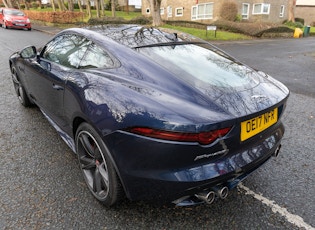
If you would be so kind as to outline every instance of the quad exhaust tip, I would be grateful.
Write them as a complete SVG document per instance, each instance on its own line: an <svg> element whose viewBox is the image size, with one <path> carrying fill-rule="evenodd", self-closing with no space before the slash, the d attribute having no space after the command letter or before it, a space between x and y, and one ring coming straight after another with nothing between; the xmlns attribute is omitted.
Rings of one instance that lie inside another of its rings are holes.
<svg viewBox="0 0 315 230"><path fill-rule="evenodd" d="M212 204L214 202L216 195L214 191L209 191L211 192L204 191L206 192L202 192L195 195L197 198L207 203L208 204Z"/></svg>
<svg viewBox="0 0 315 230"><path fill-rule="evenodd" d="M274 153L273 154L274 157L278 157L281 147L281 143L276 149Z"/></svg>
<svg viewBox="0 0 315 230"><path fill-rule="evenodd" d="M228 187L225 186L220 188L215 188L216 193L218 197L222 199L226 199L228 197L229 191Z"/></svg>
<svg viewBox="0 0 315 230"><path fill-rule="evenodd" d="M216 197L219 197L221 199L226 199L228 197L229 191L228 187L224 186L225 187L216 187L214 188L210 191L204 191L195 195L197 198L207 203L208 204L212 204L215 200Z"/></svg>
<svg viewBox="0 0 315 230"><path fill-rule="evenodd" d="M227 197L229 193L229 188L225 186L221 187L222 186L218 187L212 187L211 189L202 191L192 196L184 196L172 202L173 203L177 206L189 206L204 203L211 205L216 199L217 198L223 199L227 198Z"/></svg>

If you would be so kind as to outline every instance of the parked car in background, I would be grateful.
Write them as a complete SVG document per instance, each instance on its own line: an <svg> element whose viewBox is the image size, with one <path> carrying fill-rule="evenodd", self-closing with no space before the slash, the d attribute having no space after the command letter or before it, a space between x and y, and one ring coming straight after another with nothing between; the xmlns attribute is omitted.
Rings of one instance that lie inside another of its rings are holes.
<svg viewBox="0 0 315 230"><path fill-rule="evenodd" d="M31 23L29 18L21 11L17 9L9 8L0 8L0 24L2 27L7 29L7 28L26 29L31 30Z"/></svg>
<svg viewBox="0 0 315 230"><path fill-rule="evenodd" d="M102 203L107 206L112 206L125 196L131 200L152 200L158 202L172 202L177 205L191 205L205 202L210 204L217 198L226 199L230 190L273 156L278 156L284 131L284 127L281 121L289 94L287 87L267 74L255 70L241 63L206 41L198 40L183 40L175 34L166 33L157 29L132 25L121 25L117 26L100 26L67 29L59 33L40 49L30 46L12 55L9 60L9 64L16 93L23 106L37 105L73 151L77 154L80 167L90 192Z"/></svg>

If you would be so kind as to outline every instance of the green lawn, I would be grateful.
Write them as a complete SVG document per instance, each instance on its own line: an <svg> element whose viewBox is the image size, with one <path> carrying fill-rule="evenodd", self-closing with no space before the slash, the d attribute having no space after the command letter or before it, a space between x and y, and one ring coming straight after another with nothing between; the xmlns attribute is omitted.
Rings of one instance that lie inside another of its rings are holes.
<svg viewBox="0 0 315 230"><path fill-rule="evenodd" d="M217 30L215 34L215 31L208 31L207 33L206 29L202 29L190 28L185 27L173 26L165 24L165 25L161 26L164 28L172 29L184 32L185 33L187 33L205 40L246 40L251 39L251 37L241 34L224 31Z"/></svg>

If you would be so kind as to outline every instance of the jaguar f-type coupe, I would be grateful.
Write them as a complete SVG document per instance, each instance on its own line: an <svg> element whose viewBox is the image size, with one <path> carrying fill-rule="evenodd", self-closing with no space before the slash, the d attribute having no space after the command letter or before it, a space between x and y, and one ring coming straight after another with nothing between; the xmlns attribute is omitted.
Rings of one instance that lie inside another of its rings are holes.
<svg viewBox="0 0 315 230"><path fill-rule="evenodd" d="M209 43L189 36L181 36L176 33L167 33L155 28L143 27L135 25L120 25L118 26L99 26L66 29L55 36L40 49L30 46L13 54L9 60L13 83L17 96L22 105L27 106L35 105L39 108L78 157L78 161L88 188L97 200L109 207L117 203L126 197L131 200L148 200L173 203L179 206L196 204L205 202L209 204L219 198L226 198L230 190L273 156L277 156L280 149L284 130L281 120L289 94L288 88L267 74L253 69L236 60Z"/></svg>

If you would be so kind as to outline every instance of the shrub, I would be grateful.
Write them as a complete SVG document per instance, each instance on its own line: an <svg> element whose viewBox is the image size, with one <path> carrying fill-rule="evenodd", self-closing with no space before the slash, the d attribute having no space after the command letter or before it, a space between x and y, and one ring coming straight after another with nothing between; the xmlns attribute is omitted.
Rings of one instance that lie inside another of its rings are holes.
<svg viewBox="0 0 315 230"><path fill-rule="evenodd" d="M228 1L223 3L222 4L220 12L220 15L222 19L229 21L235 21L237 18L238 10L236 2Z"/></svg>
<svg viewBox="0 0 315 230"><path fill-rule="evenodd" d="M150 24L151 22L149 18L143 16L139 16L139 17L134 18L129 21L130 24L138 24L143 25Z"/></svg>
<svg viewBox="0 0 315 230"><path fill-rule="evenodd" d="M92 25L113 24L136 24L143 25L150 24L151 22L149 19L143 16L140 16L130 20L125 20L124 18L118 17L112 17L104 16L106 17L98 18L93 18L89 19L88 24Z"/></svg>
<svg viewBox="0 0 315 230"><path fill-rule="evenodd" d="M107 10L111 10L111 4L112 6L111 1L108 1L107 5L106 3L105 6L106 11ZM120 9L120 7L117 0L115 0L115 10L119 11Z"/></svg>
<svg viewBox="0 0 315 230"><path fill-rule="evenodd" d="M92 25L113 24L123 24L127 23L127 21L120 17L112 17L104 16L106 17L97 18L93 18L89 19L88 24Z"/></svg>
<svg viewBox="0 0 315 230"><path fill-rule="evenodd" d="M303 26L305 23L305 22L303 18L295 18L295 22L297 23L301 23Z"/></svg>
<svg viewBox="0 0 315 230"><path fill-rule="evenodd" d="M32 8L37 9L39 6L40 5L36 2L32 2L31 5Z"/></svg>
<svg viewBox="0 0 315 230"><path fill-rule="evenodd" d="M284 23L286 26L298 28L302 28L305 26L300 22L299 22L285 21L287 22Z"/></svg>
<svg viewBox="0 0 315 230"><path fill-rule="evenodd" d="M79 4L78 3L74 3L74 9L79 9Z"/></svg>
<svg viewBox="0 0 315 230"><path fill-rule="evenodd" d="M242 20L242 15L238 14L237 15L235 21L237 22L241 22Z"/></svg>

